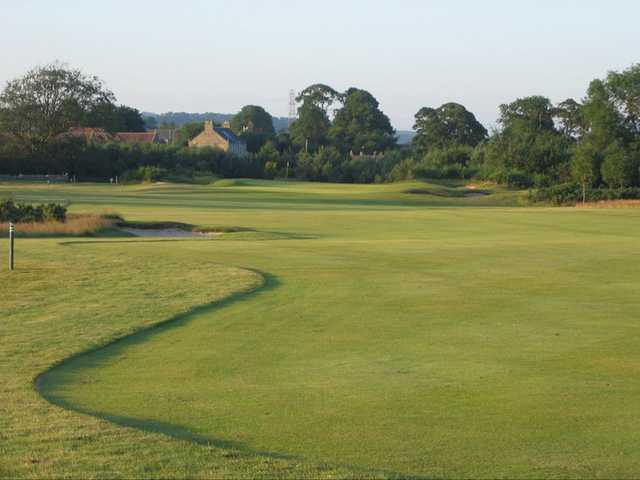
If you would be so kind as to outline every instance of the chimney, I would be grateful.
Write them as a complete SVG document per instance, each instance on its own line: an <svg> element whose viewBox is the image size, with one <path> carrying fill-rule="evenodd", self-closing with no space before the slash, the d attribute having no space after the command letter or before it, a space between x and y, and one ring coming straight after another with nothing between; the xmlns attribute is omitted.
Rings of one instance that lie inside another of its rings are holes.
<svg viewBox="0 0 640 480"><path fill-rule="evenodd" d="M213 132L213 121L211 120L206 120L204 123L204 131L207 132Z"/></svg>

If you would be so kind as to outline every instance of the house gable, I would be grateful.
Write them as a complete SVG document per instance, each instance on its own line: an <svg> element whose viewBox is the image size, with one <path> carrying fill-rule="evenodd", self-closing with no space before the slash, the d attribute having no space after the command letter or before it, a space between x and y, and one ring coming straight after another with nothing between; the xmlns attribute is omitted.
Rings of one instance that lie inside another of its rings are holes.
<svg viewBox="0 0 640 480"><path fill-rule="evenodd" d="M208 147L220 149L224 151L233 153L240 156L247 155L246 144L239 138L235 134L230 128L222 127L214 127L213 121L205 121L204 128L205 130L188 142L189 147Z"/></svg>
<svg viewBox="0 0 640 480"><path fill-rule="evenodd" d="M212 121L205 121L203 133L202 132L188 142L190 147L209 147L218 148L227 151L229 148L229 141L214 129Z"/></svg>

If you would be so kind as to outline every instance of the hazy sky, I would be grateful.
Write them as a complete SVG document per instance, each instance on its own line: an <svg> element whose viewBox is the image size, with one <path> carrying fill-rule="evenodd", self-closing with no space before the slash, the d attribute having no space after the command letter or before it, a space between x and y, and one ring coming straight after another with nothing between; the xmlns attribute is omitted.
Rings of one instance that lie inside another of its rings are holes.
<svg viewBox="0 0 640 480"><path fill-rule="evenodd" d="M314 1L186 0L109 0L105 1L77 0L0 0L0 83L20 75L34 65L60 60L102 78L122 103L147 111L236 112L243 104L261 104L275 116L287 116L289 89L298 91L312 83L324 82L341 91L353 85L371 91L398 130L412 127L414 113L422 106L437 106L448 101L462 102L489 126L496 120L498 105L532 93L549 96L554 101L583 96L589 81L613 69L622 69L640 61L640 2L636 0L420 0L318 0Z"/></svg>

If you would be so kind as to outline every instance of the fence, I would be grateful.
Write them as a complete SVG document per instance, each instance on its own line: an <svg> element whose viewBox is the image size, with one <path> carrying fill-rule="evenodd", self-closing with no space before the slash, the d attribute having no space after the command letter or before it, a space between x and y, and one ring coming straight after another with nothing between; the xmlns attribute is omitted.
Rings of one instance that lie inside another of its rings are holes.
<svg viewBox="0 0 640 480"><path fill-rule="evenodd" d="M40 183L69 183L69 178L68 173L64 175L0 175L0 182L11 182Z"/></svg>

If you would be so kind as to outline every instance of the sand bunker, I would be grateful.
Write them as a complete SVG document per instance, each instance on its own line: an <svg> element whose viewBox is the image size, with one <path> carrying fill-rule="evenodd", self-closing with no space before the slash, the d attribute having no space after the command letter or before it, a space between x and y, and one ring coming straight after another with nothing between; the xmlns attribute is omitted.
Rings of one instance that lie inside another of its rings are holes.
<svg viewBox="0 0 640 480"><path fill-rule="evenodd" d="M138 237L170 237L174 238L179 237L209 237L219 235L221 233L213 232L205 232L189 231L175 228L171 229L150 229L128 228L122 228L122 230Z"/></svg>

